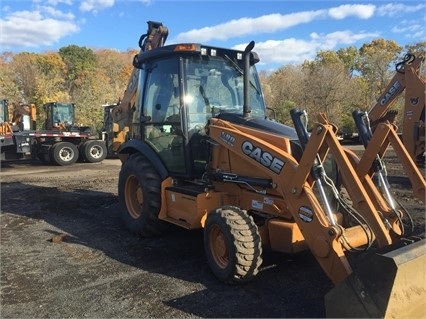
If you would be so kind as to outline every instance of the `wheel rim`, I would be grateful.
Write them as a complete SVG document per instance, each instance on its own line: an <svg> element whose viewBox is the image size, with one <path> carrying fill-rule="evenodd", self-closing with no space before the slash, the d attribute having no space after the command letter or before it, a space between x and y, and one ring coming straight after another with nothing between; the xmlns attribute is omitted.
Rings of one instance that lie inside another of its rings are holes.
<svg viewBox="0 0 426 319"><path fill-rule="evenodd" d="M143 202L143 196L142 189L136 176L132 175L127 178L125 188L125 200L130 216L135 219L139 218L141 214L140 210Z"/></svg>
<svg viewBox="0 0 426 319"><path fill-rule="evenodd" d="M72 149L68 147L64 147L60 150L59 154L59 158L63 161L66 162L71 161L74 157L75 155L73 149Z"/></svg>
<svg viewBox="0 0 426 319"><path fill-rule="evenodd" d="M226 268L229 263L229 252L226 244L226 240L224 234L221 230L217 225L213 225L209 234L210 250L213 258L216 264L221 268Z"/></svg>
<svg viewBox="0 0 426 319"><path fill-rule="evenodd" d="M102 157L103 153L103 152L102 148L96 145L94 146L92 146L90 150L91 157L97 159Z"/></svg>

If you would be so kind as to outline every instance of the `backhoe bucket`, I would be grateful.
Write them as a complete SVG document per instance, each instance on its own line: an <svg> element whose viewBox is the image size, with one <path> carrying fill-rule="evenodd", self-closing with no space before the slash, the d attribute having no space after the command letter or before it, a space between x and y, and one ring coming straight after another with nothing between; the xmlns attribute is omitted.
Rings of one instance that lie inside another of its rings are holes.
<svg viewBox="0 0 426 319"><path fill-rule="evenodd" d="M326 317L331 318L394 318L398 319L407 318L426 318L426 240L421 240L383 254L374 254L342 282L330 291L325 297Z"/></svg>

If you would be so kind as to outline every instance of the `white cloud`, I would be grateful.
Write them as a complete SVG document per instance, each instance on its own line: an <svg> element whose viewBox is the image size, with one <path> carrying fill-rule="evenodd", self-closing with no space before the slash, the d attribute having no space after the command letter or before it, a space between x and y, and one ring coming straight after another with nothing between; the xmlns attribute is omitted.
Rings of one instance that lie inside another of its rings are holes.
<svg viewBox="0 0 426 319"><path fill-rule="evenodd" d="M55 6L61 3L68 5L72 5L73 1L71 0L47 0L46 3L50 5Z"/></svg>
<svg viewBox="0 0 426 319"><path fill-rule="evenodd" d="M0 45L3 50L10 49L15 49L21 47L37 47L41 45L50 45L58 41L63 37L79 31L79 27L73 22L74 16L71 14L67 14L51 9L47 10L44 7L44 13L48 13L60 15L62 19L58 20L49 17L45 14L44 16L41 11L18 11L6 16L0 20L2 27L2 31L0 34Z"/></svg>
<svg viewBox="0 0 426 319"><path fill-rule="evenodd" d="M268 61L268 63L277 64L279 65L292 63L299 64L306 60L314 60L316 53L320 50L334 50L342 46L352 45L358 41L372 39L381 35L375 32L368 32L354 33L350 31L339 31L323 35L315 33L310 34L310 40L303 40L292 38L281 40L269 40L256 43L254 50L259 54L261 60L260 65L263 65L262 61ZM247 44L238 44L232 48L239 50L243 50Z"/></svg>
<svg viewBox="0 0 426 319"><path fill-rule="evenodd" d="M424 20L424 16L426 8L426 3L422 4L412 5L408 5L401 3L391 3L389 4L383 5L379 7L377 11L379 16L391 16L391 17L395 16L400 13L414 13L420 11L422 11L422 16L418 18L423 18Z"/></svg>
<svg viewBox="0 0 426 319"><path fill-rule="evenodd" d="M414 23L412 24L405 20L403 21L401 21L399 25L395 26L390 30L395 33L408 33L419 30L419 29L424 27L417 23Z"/></svg>
<svg viewBox="0 0 426 319"><path fill-rule="evenodd" d="M412 21L402 20L398 25L393 27L391 30L393 33L400 34L404 34L405 38L413 39L417 41L421 41L425 39L426 37L426 31L424 25L418 23L418 21Z"/></svg>
<svg viewBox="0 0 426 319"><path fill-rule="evenodd" d="M61 20L65 19L66 20L73 20L75 16L71 12L65 13L52 7L46 7L44 6L39 8L42 12L49 16L55 17L55 19Z"/></svg>
<svg viewBox="0 0 426 319"><path fill-rule="evenodd" d="M92 12L96 13L100 10L114 6L115 0L85 0L83 1L82 1L79 7L79 9L83 12Z"/></svg>
<svg viewBox="0 0 426 319"><path fill-rule="evenodd" d="M224 40L249 34L271 33L304 23L308 23L318 18L324 17L326 12L322 9L317 11L306 11L298 13L288 14L284 15L276 13L254 18L245 18L235 19L225 23L210 27L206 27L199 29L194 29L177 35L171 42L189 42L193 41L200 42L205 42L213 40Z"/></svg>
<svg viewBox="0 0 426 319"><path fill-rule="evenodd" d="M318 42L318 48L322 50L332 50L341 45L347 46L352 45L357 42L375 38L379 37L380 33L376 32L364 33L365 32L358 33L354 33L349 30L343 31L338 31L330 33L324 36L319 36L316 34L310 36Z"/></svg>
<svg viewBox="0 0 426 319"><path fill-rule="evenodd" d="M313 53L316 49L316 43L312 41L308 41L300 40L293 38L281 40L269 40L264 42L260 42L256 43L254 50L260 55L261 63L264 61L268 61L268 63L286 64L291 63L298 63L302 62L306 59L313 59ZM234 49L242 50L245 48L246 44L235 45Z"/></svg>
<svg viewBox="0 0 426 319"><path fill-rule="evenodd" d="M361 19L367 19L371 18L374 14L375 8L377 8L373 5L369 4L367 5L342 5L334 8L330 8L328 11L330 17L340 20L348 17L349 16L354 16Z"/></svg>
<svg viewBox="0 0 426 319"><path fill-rule="evenodd" d="M369 19L374 15L376 6L369 4L367 5L343 5L326 10L306 11L296 13L284 14L275 13L254 18L245 18L235 19L225 23L214 26L206 27L199 29L193 29L189 31L178 34L174 39L168 42L207 42L213 40L219 40L224 41L228 39L250 34L254 34L271 33L283 30L302 24L308 23L318 19L323 19L329 17L340 20L352 16L361 19Z"/></svg>

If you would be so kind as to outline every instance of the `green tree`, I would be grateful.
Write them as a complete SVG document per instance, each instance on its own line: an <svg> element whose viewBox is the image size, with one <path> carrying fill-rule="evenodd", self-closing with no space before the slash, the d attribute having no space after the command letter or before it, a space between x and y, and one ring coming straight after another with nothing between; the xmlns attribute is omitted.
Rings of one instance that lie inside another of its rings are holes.
<svg viewBox="0 0 426 319"><path fill-rule="evenodd" d="M367 82L368 84L368 91L367 93L372 102L383 92L394 72L393 66L397 63L399 54L400 56L402 49L394 40L377 39L370 43L366 43L359 49L360 55L357 64L357 69Z"/></svg>
<svg viewBox="0 0 426 319"><path fill-rule="evenodd" d="M70 46L63 47L59 49L59 54L64 62L66 66L67 70L66 79L66 84L72 99L74 98L74 91L85 82L85 77L96 70L96 56L93 50L89 49L85 47L80 47L76 45L68 45Z"/></svg>
<svg viewBox="0 0 426 319"><path fill-rule="evenodd" d="M346 70L347 70L348 74L352 76L356 68L357 61L359 56L359 52L357 48L353 46L352 46L345 48L341 48L336 51L337 55L344 65Z"/></svg>

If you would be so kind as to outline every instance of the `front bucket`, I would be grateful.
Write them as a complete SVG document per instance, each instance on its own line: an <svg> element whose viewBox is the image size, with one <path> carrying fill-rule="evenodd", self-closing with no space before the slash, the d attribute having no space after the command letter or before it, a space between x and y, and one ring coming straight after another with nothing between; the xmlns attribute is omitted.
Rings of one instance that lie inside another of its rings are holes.
<svg viewBox="0 0 426 319"><path fill-rule="evenodd" d="M373 255L342 282L325 295L326 317L331 318L393 318L397 319L408 318L426 318L426 248L425 240L421 240L386 253Z"/></svg>

